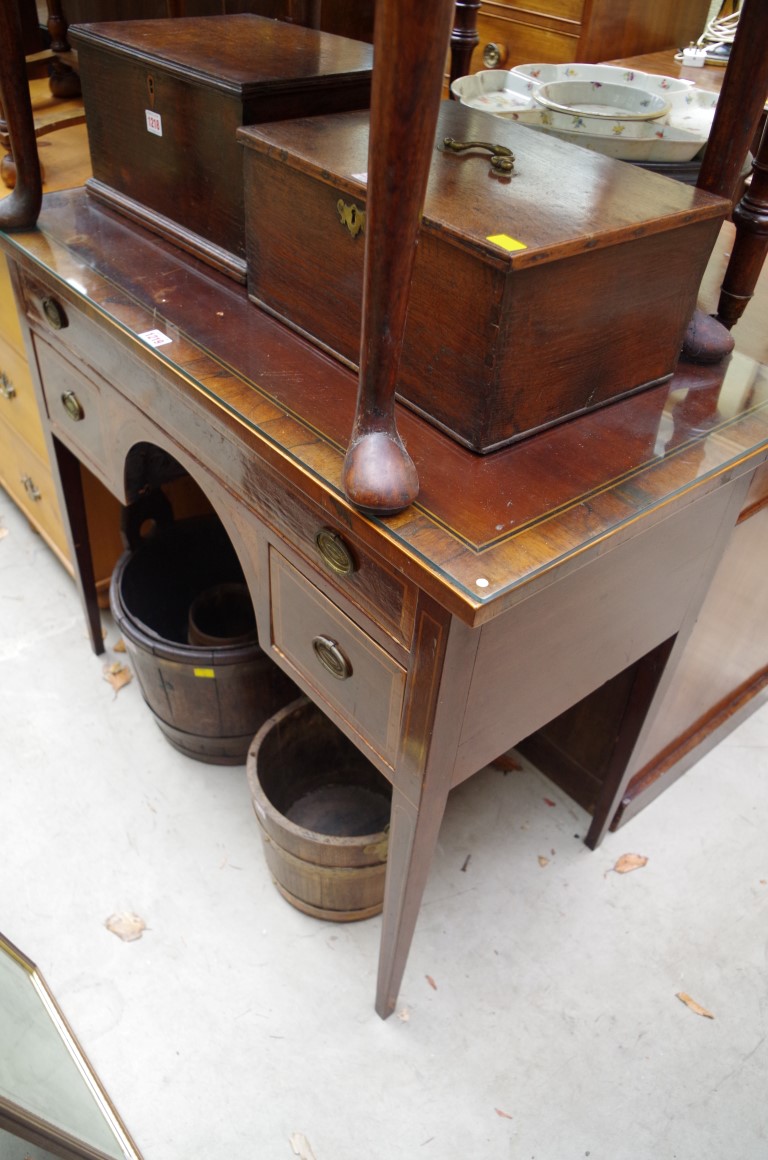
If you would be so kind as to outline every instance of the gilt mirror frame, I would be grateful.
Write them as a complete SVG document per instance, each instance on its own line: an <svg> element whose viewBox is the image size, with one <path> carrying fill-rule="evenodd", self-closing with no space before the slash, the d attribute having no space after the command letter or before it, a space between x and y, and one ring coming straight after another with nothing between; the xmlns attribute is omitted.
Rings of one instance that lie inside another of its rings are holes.
<svg viewBox="0 0 768 1160"><path fill-rule="evenodd" d="M8 939L0 935L0 1146L5 1132L42 1151L43 1155L69 1160L141 1160L141 1156L36 965Z"/></svg>

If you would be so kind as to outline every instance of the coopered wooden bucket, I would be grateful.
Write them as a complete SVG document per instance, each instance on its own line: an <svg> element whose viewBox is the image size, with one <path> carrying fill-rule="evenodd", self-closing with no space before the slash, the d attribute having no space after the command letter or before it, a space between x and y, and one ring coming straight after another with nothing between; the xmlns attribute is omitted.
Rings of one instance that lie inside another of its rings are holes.
<svg viewBox="0 0 768 1160"><path fill-rule="evenodd" d="M364 919L380 913L383 904L391 794L390 784L341 732L311 701L302 697L267 720L253 740L247 759L247 774L255 814L258 820L267 864L280 894L300 911L315 917L340 922Z"/></svg>
<svg viewBox="0 0 768 1160"><path fill-rule="evenodd" d="M190 607L199 608L201 594L221 592L220 585L244 586L244 578L235 552L217 516L207 516L175 522L136 542L118 561L110 583L110 605L145 699L166 739L177 749L196 760L225 765L243 764L255 732L277 709L295 699L299 691L257 644L252 605L244 609L240 599L238 622L221 618L233 636L232 643L188 642Z"/></svg>

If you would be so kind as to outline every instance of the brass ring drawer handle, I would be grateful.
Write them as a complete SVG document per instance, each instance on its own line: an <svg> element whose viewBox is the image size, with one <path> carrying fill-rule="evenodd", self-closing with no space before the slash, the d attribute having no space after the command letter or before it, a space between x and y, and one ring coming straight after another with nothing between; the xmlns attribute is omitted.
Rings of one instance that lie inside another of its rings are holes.
<svg viewBox="0 0 768 1160"><path fill-rule="evenodd" d="M356 566L355 561L349 549L340 535L329 528L322 528L315 534L315 545L322 560L332 571L339 575L348 575L354 571Z"/></svg>
<svg viewBox="0 0 768 1160"><path fill-rule="evenodd" d="M319 661L334 678L341 680L348 679L352 674L352 667L349 661L344 655L335 641L323 636L316 636L312 642L312 647Z"/></svg>
<svg viewBox="0 0 768 1160"><path fill-rule="evenodd" d="M69 418L76 422L82 421L85 417L85 411L76 394L73 390L68 390L61 395L61 401L66 411Z"/></svg>
<svg viewBox="0 0 768 1160"><path fill-rule="evenodd" d="M59 330L64 329L67 325L67 319L63 308L53 297L46 297L41 300L41 305L45 318L51 327L55 330Z"/></svg>
<svg viewBox="0 0 768 1160"><path fill-rule="evenodd" d="M17 393L13 383L4 371L0 371L0 395L7 400L11 400L15 398Z"/></svg>

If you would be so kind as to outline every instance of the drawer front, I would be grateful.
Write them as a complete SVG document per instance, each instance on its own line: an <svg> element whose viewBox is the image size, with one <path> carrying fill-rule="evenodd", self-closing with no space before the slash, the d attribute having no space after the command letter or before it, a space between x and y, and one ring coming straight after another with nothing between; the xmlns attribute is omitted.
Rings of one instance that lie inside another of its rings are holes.
<svg viewBox="0 0 768 1160"><path fill-rule="evenodd" d="M5 425L0 424L0 483L28 518L31 523L64 562L69 562L69 550L52 474L48 466L35 453L32 449L13 435Z"/></svg>
<svg viewBox="0 0 768 1160"><path fill-rule="evenodd" d="M267 523L314 567L322 572L324 579L334 587L343 601L348 600L368 616L398 643L408 647L412 633L415 603L415 590L404 578L357 546L354 538L325 512L286 487L284 482L267 470L260 470L254 481L253 493L247 497L263 520Z"/></svg>
<svg viewBox="0 0 768 1160"><path fill-rule="evenodd" d="M47 460L47 451L42 423L28 365L25 358L18 354L14 348L0 341L0 421L13 430L16 435L33 448L43 460Z"/></svg>
<svg viewBox="0 0 768 1160"><path fill-rule="evenodd" d="M34 344L49 419L52 427L65 443L71 446L89 462L105 469L106 458L100 414L100 390L92 380L86 378L55 350L35 335Z"/></svg>
<svg viewBox="0 0 768 1160"><path fill-rule="evenodd" d="M400 666L278 552L272 549L270 554L271 620L271 647L284 658L311 689L313 696L333 710L392 767L396 758L406 674Z"/></svg>
<svg viewBox="0 0 768 1160"><path fill-rule="evenodd" d="M565 63L576 60L581 26L575 24L572 33L525 22L521 19L511 19L504 16L488 15L481 11L477 21L478 44L472 56L472 72L488 68L511 68L518 64L542 62Z"/></svg>

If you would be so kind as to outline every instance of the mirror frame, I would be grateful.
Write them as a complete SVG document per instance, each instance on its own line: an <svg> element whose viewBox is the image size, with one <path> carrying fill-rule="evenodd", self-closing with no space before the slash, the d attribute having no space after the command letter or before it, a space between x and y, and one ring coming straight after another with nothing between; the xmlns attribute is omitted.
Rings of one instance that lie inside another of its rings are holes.
<svg viewBox="0 0 768 1160"><path fill-rule="evenodd" d="M126 1160L142 1160L141 1155L120 1118L36 965L0 932L0 953L8 956L27 974L30 984L83 1079L87 1089L101 1112ZM62 1160L115 1160L114 1156L106 1153L0 1094L0 1127L28 1143L47 1150Z"/></svg>

